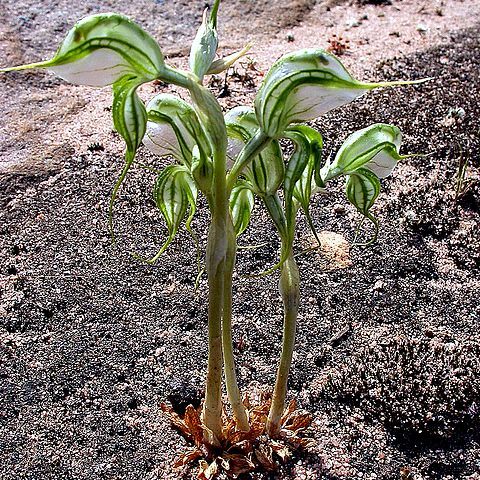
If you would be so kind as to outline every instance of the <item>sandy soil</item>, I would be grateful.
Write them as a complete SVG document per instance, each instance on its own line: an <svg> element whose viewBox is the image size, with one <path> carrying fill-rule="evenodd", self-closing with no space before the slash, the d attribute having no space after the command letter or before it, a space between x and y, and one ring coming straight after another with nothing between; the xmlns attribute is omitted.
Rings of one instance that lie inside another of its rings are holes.
<svg viewBox="0 0 480 480"><path fill-rule="evenodd" d="M430 157L408 159L384 185L376 210L381 222L381 237L374 247L348 249L358 217L346 204L341 182L312 208L315 221L331 241L329 250L300 257L303 304L290 390L315 417L312 433L318 444L311 456L297 457L278 475L258 475L263 479L480 479L479 281L480 255L479 33L477 1L417 2L406 0L380 6L297 2L287 18L269 14L269 7L286 10L281 2L255 2L255 21L247 16L250 2L231 3L227 24L235 30L224 47L228 51L254 36L256 67L246 62L230 75L224 106L250 100L268 61L293 48L315 45L326 46L333 32L351 41L343 59L362 79L435 78L423 86L376 92L314 123L324 133L326 154L333 152L351 131L377 121L396 123L405 134L404 152L428 152ZM110 128L108 91L69 86L41 72L3 76L0 88L5 118L0 130L0 479L175 479L181 475L170 468L181 441L160 413L159 402L168 398L178 409L185 400L200 401L206 354L204 342L206 324L205 279L198 294L193 293L196 265L193 244L182 233L159 265L151 268L134 261L128 252L152 253L165 236L149 194L153 178L140 170L133 173L116 206L117 245L112 247L106 227L106 205L122 159L122 144ZM272 385L274 373L272 349L279 350L281 315L275 276L260 281L241 277L243 273L261 270L274 261L278 244L272 241L266 248L241 253L236 281L235 342L241 385ZM0 6L0 53L7 64L46 58L78 13L66 2L6 2ZM132 15L164 42L173 62L183 64L186 38L191 35L201 2L93 2L82 2L82 14L112 8ZM254 222L240 243L248 244L275 237L260 207ZM461 156L469 161L466 182L459 196L455 194L458 166ZM204 233L207 216L203 209L193 224ZM299 246L309 243L306 225L302 222ZM223 76L211 84L219 92L224 91ZM150 96L159 87L145 86L141 95ZM168 26L181 7L182 12L174 28ZM144 162L155 161L142 149L140 155ZM97 142L104 150L88 149Z"/></svg>

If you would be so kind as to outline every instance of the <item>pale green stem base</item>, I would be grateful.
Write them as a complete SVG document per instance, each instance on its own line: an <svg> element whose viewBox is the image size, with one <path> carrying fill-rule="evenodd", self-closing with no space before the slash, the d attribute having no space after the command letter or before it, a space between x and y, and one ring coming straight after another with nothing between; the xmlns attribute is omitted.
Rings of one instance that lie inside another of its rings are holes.
<svg viewBox="0 0 480 480"><path fill-rule="evenodd" d="M226 244L225 231L225 226L222 221L214 217L210 228L207 249L207 267L209 291L208 332L209 344L205 399L202 414L202 420L207 429L205 433L205 439L208 443L218 446L223 439L221 388L222 376L222 317L224 290L224 274L225 264L223 252Z"/></svg>
<svg viewBox="0 0 480 480"><path fill-rule="evenodd" d="M236 239L231 221L228 230L228 238L227 257L224 274L224 302L222 326L223 349L226 387L229 400L236 423L237 428L242 431L249 431L250 427L245 408L243 404L237 381L233 351L232 332L232 277L236 254Z"/></svg>
<svg viewBox="0 0 480 480"><path fill-rule="evenodd" d="M281 293L284 307L284 325L282 351L279 366L277 372L276 382L272 402L267 421L266 428L268 435L272 438L277 437L280 429L280 423L285 407L285 401L287 390L288 375L291 365L295 341L296 326L300 295L299 282L299 274L297 265L291 250L289 255L282 267L281 275L279 285L279 289Z"/></svg>

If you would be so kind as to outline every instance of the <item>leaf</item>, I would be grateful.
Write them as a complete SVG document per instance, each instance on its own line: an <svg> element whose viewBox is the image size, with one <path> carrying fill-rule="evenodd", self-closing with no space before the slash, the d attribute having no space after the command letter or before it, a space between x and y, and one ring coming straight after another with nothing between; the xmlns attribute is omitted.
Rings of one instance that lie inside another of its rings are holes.
<svg viewBox="0 0 480 480"><path fill-rule="evenodd" d="M294 410L288 417L282 427L283 428L295 432L296 435L302 430L306 428L311 425L312 420L312 416L309 412L302 410Z"/></svg>
<svg viewBox="0 0 480 480"><path fill-rule="evenodd" d="M218 472L218 465L216 460L213 461L209 466L207 462L206 462L202 460L200 462L199 472L197 478L201 480L209 480L214 479Z"/></svg>
<svg viewBox="0 0 480 480"><path fill-rule="evenodd" d="M284 179L285 168L281 148L276 140L267 145L262 151L251 163L245 170L244 175L252 186L253 191L259 196L272 195L278 190ZM227 134L229 138L229 148L228 152L230 159L233 163L243 147L248 141L252 139L259 129L259 126L253 109L246 107L236 107L228 112L225 116L225 121L227 128Z"/></svg>
<svg viewBox="0 0 480 480"><path fill-rule="evenodd" d="M239 59L248 53L252 46L249 42L243 49L230 55L224 57L216 60L212 62L209 69L205 74L217 74L221 73L229 68Z"/></svg>
<svg viewBox="0 0 480 480"><path fill-rule="evenodd" d="M278 455L280 459L284 462L290 457L291 453L289 449L284 445L281 443L274 440L270 440L270 444L273 451Z"/></svg>
<svg viewBox="0 0 480 480"><path fill-rule="evenodd" d="M236 478L241 475L247 473L254 471L255 467L254 463L245 456L238 454L227 454L222 455L222 465L226 472L229 478Z"/></svg>
<svg viewBox="0 0 480 480"><path fill-rule="evenodd" d="M198 446L202 445L203 441L203 430L201 420L199 415L196 409L191 405L187 405L185 412L184 421L188 428L191 434L196 445Z"/></svg>
<svg viewBox="0 0 480 480"><path fill-rule="evenodd" d="M337 176L343 174L347 175L354 172L360 168L367 169L373 173L379 178L384 178L390 175L399 160L409 157L399 154L402 138L401 131L395 126L387 124L373 124L366 128L359 130L348 137L342 145L337 153L333 162L322 169L321 176L325 182Z"/></svg>
<svg viewBox="0 0 480 480"><path fill-rule="evenodd" d="M47 68L69 82L82 85L97 86L111 85L126 77L135 77L144 82L158 78L165 68L163 55L156 41L147 33L127 17L117 14L108 13L88 16L76 24L67 35L54 57L50 60L43 62L5 69L3 71L23 70L33 68Z"/></svg>
<svg viewBox="0 0 480 480"><path fill-rule="evenodd" d="M202 457L203 455L202 451L200 449L196 448L190 448L184 453L182 453L174 464L174 468L178 468L189 464Z"/></svg>
<svg viewBox="0 0 480 480"><path fill-rule="evenodd" d="M215 57L218 45L217 24L217 16L220 0L216 0L210 16L208 16L208 8L204 11L202 23L191 46L189 62L190 68L195 75L201 80L210 68Z"/></svg>
<svg viewBox="0 0 480 480"><path fill-rule="evenodd" d="M257 459L264 469L268 471L272 471L276 470L277 466L273 460L273 451L271 447L267 445L260 445L254 452Z"/></svg>
<svg viewBox="0 0 480 480"><path fill-rule="evenodd" d="M272 138L280 138L289 124L294 123L299 123L314 119L334 108L346 104L370 90L379 87L419 83L423 81L406 82L366 83L355 80L335 56L321 49L307 49L288 54L277 61L271 68L264 80L255 98L255 108L259 124L264 132Z"/></svg>
<svg viewBox="0 0 480 480"><path fill-rule="evenodd" d="M162 402L161 401L160 406L161 410L163 411L165 415L176 429L189 441L193 440L192 436L189 429L185 423L180 417L173 409L173 408L169 406Z"/></svg>
<svg viewBox="0 0 480 480"><path fill-rule="evenodd" d="M374 237L367 242L366 243L367 245L376 241L378 234L378 220L370 213L370 209L373 205L380 192L380 182L377 176L367 169L359 168L355 172L348 176L346 188L347 199L351 202L364 217L369 219L373 223L375 230ZM357 229L357 235L361 225L361 223Z"/></svg>
<svg viewBox="0 0 480 480"><path fill-rule="evenodd" d="M254 205L254 196L250 187L246 183L241 183L236 186L233 189L230 196L230 208L235 232L237 237L246 230L249 224L251 215Z"/></svg>
<svg viewBox="0 0 480 480"><path fill-rule="evenodd" d="M286 422L289 417L297 408L297 404L296 399L292 399L285 410L281 418L280 423L282 425Z"/></svg>
<svg viewBox="0 0 480 480"><path fill-rule="evenodd" d="M147 106L148 121L146 135L144 139L145 146L153 153L160 156L171 155L180 163L190 167L192 162L192 150L196 144L202 157L210 155L210 148L196 113L192 106L176 96L169 94L159 94L150 101Z"/></svg>
<svg viewBox="0 0 480 480"><path fill-rule="evenodd" d="M119 190L134 160L138 148L145 134L146 129L147 117L146 111L144 106L136 91L139 85L138 80L134 78L125 78L114 84L113 89L114 96L112 110L113 121L116 130L123 138L126 144L125 165L117 181L114 186L109 205L109 226L113 238L113 205Z"/></svg>

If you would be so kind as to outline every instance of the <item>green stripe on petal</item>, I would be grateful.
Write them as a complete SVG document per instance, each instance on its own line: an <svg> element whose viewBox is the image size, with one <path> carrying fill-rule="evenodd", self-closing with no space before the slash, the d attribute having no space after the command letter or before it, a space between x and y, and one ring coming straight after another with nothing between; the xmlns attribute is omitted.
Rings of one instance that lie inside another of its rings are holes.
<svg viewBox="0 0 480 480"><path fill-rule="evenodd" d="M216 0L210 16L208 16L208 8L204 11L202 23L192 44L190 54L189 63L191 71L201 80L211 67L215 57L218 45L217 24L217 16L220 0Z"/></svg>
<svg viewBox="0 0 480 480"><path fill-rule="evenodd" d="M195 111L191 105L176 96L168 94L161 94L154 97L147 105L148 120L146 135L144 141L145 146L154 153L160 156L171 155L180 163L191 167L192 159L192 150L197 144L203 155L210 155L210 148Z"/></svg>
<svg viewBox="0 0 480 480"><path fill-rule="evenodd" d="M113 238L113 205L119 190L134 160L138 148L145 134L146 129L147 117L146 109L135 90L139 87L138 79L124 79L114 85L113 90L114 97L112 108L112 115L115 128L122 137L126 144L125 165L114 187L111 197L109 209L109 224L111 233Z"/></svg>
<svg viewBox="0 0 480 480"><path fill-rule="evenodd" d="M185 167L178 165L169 165L158 176L155 183L153 193L153 198L165 221L169 234L167 239L155 256L148 260L142 259L148 263L155 263L160 257L171 243L177 233L179 228L189 209L190 213L186 221L186 227L196 241L195 236L191 230L190 224L196 209L197 190L189 171Z"/></svg>
<svg viewBox="0 0 480 480"><path fill-rule="evenodd" d="M376 174L377 177L384 178L390 175L399 160L407 157L399 154L402 138L401 131L395 126L387 124L375 124L358 131L349 136L338 151L333 162L322 169L321 176L325 182L341 174L348 174L354 172L360 168L367 169Z"/></svg>
<svg viewBox="0 0 480 480"><path fill-rule="evenodd" d="M337 57L321 49L308 49L292 53L283 57L273 65L265 78L255 99L255 108L258 120L262 129L269 137L278 138L282 136L285 129L292 123L298 123L312 120L333 109L348 103L371 89L381 87L417 83L422 82L404 82L368 83L359 82L350 75Z"/></svg>
<svg viewBox="0 0 480 480"><path fill-rule="evenodd" d="M254 195L250 187L244 183L240 183L232 189L229 202L235 232L237 237L245 231L249 224L254 204Z"/></svg>
<svg viewBox="0 0 480 480"><path fill-rule="evenodd" d="M271 195L275 193L283 182L285 170L283 157L281 149L277 141L272 141L262 151L245 169L244 174L248 180L256 194L260 196ZM228 156L233 163L243 147L259 130L259 126L253 109L246 107L237 107L229 111L225 116L225 120L229 139Z"/></svg>
<svg viewBox="0 0 480 480"><path fill-rule="evenodd" d="M352 174L348 176L346 187L346 194L348 199L364 217L369 219L373 223L375 230L374 237L365 244L373 243L377 239L378 233L378 220L371 214L370 209L373 205L380 192L380 182L377 176L367 169L360 168Z"/></svg>
<svg viewBox="0 0 480 480"><path fill-rule="evenodd" d="M301 125L301 126L290 127L289 131L293 131L305 136L310 145L310 155L306 166L300 178L295 185L293 193L294 196L301 206L311 230L320 243L311 215L309 207L312 195L320 189L317 185L314 179L314 173L320 169L323 139L320 133L310 127Z"/></svg>
<svg viewBox="0 0 480 480"><path fill-rule="evenodd" d="M87 17L76 24L67 35L54 57L48 61L2 70L7 71L35 68L47 68L71 83L93 86L101 86L112 85L125 76L131 77L135 76L145 82L159 77L164 69L164 62L163 55L156 41L140 27L126 17L118 14L99 14Z"/></svg>

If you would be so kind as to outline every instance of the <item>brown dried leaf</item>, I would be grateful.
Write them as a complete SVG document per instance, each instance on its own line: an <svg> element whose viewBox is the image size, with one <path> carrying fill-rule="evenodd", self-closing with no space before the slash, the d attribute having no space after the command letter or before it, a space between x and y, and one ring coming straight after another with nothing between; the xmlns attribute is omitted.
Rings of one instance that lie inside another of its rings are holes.
<svg viewBox="0 0 480 480"><path fill-rule="evenodd" d="M245 393L242 400L244 407L248 410L250 410L252 407L250 400L250 399L247 393Z"/></svg>
<svg viewBox="0 0 480 480"><path fill-rule="evenodd" d="M253 450L253 446L251 441L249 440L243 440L236 443L230 447L230 450L237 451L239 451L245 454L251 453Z"/></svg>
<svg viewBox="0 0 480 480"><path fill-rule="evenodd" d="M255 450L255 455L260 464L268 471L272 471L276 469L276 465L273 459L273 452L271 447L264 445L260 445L258 449Z"/></svg>
<svg viewBox="0 0 480 480"><path fill-rule="evenodd" d="M250 430L248 432L240 431L236 431L231 435L230 440L232 446L242 442L246 440L252 441L256 439L263 434L265 427L265 423L253 422L252 421Z"/></svg>
<svg viewBox="0 0 480 480"><path fill-rule="evenodd" d="M225 439L229 442L235 432L235 427L236 425L234 420L233 419L229 419L226 425L224 426L223 431Z"/></svg>
<svg viewBox="0 0 480 480"><path fill-rule="evenodd" d="M297 432L306 428L311 424L312 420L312 416L310 413L303 410L297 410L289 415L283 427L284 428L291 431Z"/></svg>
<svg viewBox="0 0 480 480"><path fill-rule="evenodd" d="M173 408L169 406L162 402L160 405L160 407L166 416L172 424L187 440L192 441L193 437L192 436L189 428L176 412L174 412Z"/></svg>
<svg viewBox="0 0 480 480"><path fill-rule="evenodd" d="M263 405L268 405L268 407L270 406L272 397L272 392L267 390L265 390L261 392L260 397L260 404Z"/></svg>
<svg viewBox="0 0 480 480"><path fill-rule="evenodd" d="M203 456L203 454L201 450L197 448L191 448L185 452L180 455L178 459L174 464L174 468L178 468L188 464L194 461Z"/></svg>
<svg viewBox="0 0 480 480"><path fill-rule="evenodd" d="M185 411L184 422L193 438L194 441L197 446L201 445L203 442L204 430L203 432L202 423L200 417L196 409L192 405L188 405Z"/></svg>
<svg viewBox="0 0 480 480"><path fill-rule="evenodd" d="M228 463L228 469L225 470L229 478L237 478L239 475L253 471L255 467L254 463L244 455L234 454L225 454L223 458L224 462Z"/></svg>
<svg viewBox="0 0 480 480"><path fill-rule="evenodd" d="M291 452L290 451L285 445L279 442L272 440L270 443L272 449L280 458L284 463L288 457L289 457Z"/></svg>
<svg viewBox="0 0 480 480"><path fill-rule="evenodd" d="M296 399L292 399L287 407L284 412L282 416L280 421L280 425L282 425L286 422L289 417L297 408L297 403Z"/></svg>
<svg viewBox="0 0 480 480"><path fill-rule="evenodd" d="M314 439L308 438L304 438L294 435L286 435L285 434L284 439L293 449L310 449L316 446L316 443Z"/></svg>

